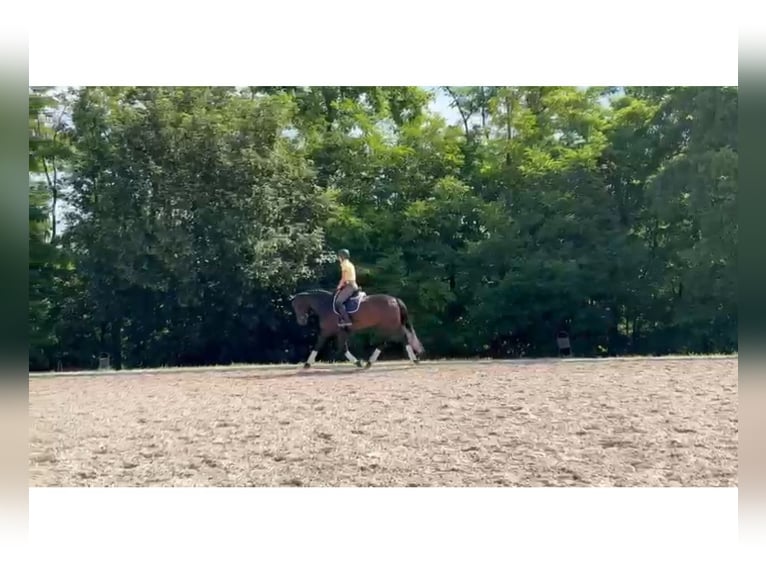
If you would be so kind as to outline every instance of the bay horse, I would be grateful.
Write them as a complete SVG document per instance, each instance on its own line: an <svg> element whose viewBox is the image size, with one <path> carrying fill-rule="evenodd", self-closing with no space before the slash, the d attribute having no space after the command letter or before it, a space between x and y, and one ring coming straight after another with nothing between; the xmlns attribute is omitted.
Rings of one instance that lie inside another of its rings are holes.
<svg viewBox="0 0 766 574"><path fill-rule="evenodd" d="M352 323L351 327L339 327L337 312L334 307L335 294L324 290L312 290L293 295L290 299L298 325L306 326L311 312L319 317L320 332L311 354L304 364L304 368L311 367L321 349L329 338L336 337L339 349L343 348L346 358L358 367L369 368L378 358L387 341L375 348L366 365L351 353L348 346L348 337L350 333L368 330L373 330L388 340L397 340L405 342L405 348L411 362L419 363L418 355L423 353L424 349L418 338L410 321L406 305L402 300L392 296L383 294L366 295L362 292L358 292L346 302Z"/></svg>

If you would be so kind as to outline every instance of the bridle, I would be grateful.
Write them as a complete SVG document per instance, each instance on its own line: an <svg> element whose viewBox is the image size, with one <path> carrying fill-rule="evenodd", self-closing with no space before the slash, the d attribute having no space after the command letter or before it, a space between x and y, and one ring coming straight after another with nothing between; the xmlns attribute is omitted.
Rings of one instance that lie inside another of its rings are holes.
<svg viewBox="0 0 766 574"><path fill-rule="evenodd" d="M309 316L309 312L310 308L306 311L302 311L300 315L299 314L297 318L299 324L304 325L308 323ZM296 297L296 295L291 295L289 299L290 302L292 303Z"/></svg>

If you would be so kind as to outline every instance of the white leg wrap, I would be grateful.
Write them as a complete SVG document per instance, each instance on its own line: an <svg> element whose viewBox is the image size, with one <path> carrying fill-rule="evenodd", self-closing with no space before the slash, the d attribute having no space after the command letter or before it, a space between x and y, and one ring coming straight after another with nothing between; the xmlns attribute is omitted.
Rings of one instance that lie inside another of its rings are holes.
<svg viewBox="0 0 766 574"><path fill-rule="evenodd" d="M374 363L378 358L381 352L380 348L376 348L370 357L369 361L370 363Z"/></svg>
<svg viewBox="0 0 766 574"><path fill-rule="evenodd" d="M349 351L351 350L346 350L345 355L345 356L350 362L354 362L354 364L357 360L357 358Z"/></svg>
<svg viewBox="0 0 766 574"><path fill-rule="evenodd" d="M409 357L411 361L415 362L417 358L411 346L412 345L407 344L406 346L406 350Z"/></svg>
<svg viewBox="0 0 766 574"><path fill-rule="evenodd" d="M315 362L317 354L318 354L316 350L312 350L312 351L308 359L307 360L307 364L312 364Z"/></svg>

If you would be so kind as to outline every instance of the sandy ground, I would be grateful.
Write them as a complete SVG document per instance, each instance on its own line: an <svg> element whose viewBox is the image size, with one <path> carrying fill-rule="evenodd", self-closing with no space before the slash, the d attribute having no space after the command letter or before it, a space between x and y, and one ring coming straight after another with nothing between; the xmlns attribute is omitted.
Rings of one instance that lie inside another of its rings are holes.
<svg viewBox="0 0 766 574"><path fill-rule="evenodd" d="M738 461L738 363L736 358L699 359L429 363L416 366L380 363L368 371L324 366L304 374L293 368L175 371L77 376L29 377L29 486L737 486Z"/></svg>

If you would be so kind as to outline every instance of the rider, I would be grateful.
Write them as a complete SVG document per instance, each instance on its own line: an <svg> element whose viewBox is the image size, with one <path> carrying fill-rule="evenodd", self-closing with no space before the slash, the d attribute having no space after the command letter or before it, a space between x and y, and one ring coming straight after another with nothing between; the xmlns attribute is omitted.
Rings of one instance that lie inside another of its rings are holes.
<svg viewBox="0 0 766 574"><path fill-rule="evenodd" d="M340 249L337 254L341 269L341 278L336 290L336 308L341 316L339 323L340 327L350 326L352 323L343 303L358 290L355 268L350 259L349 251L345 249Z"/></svg>

